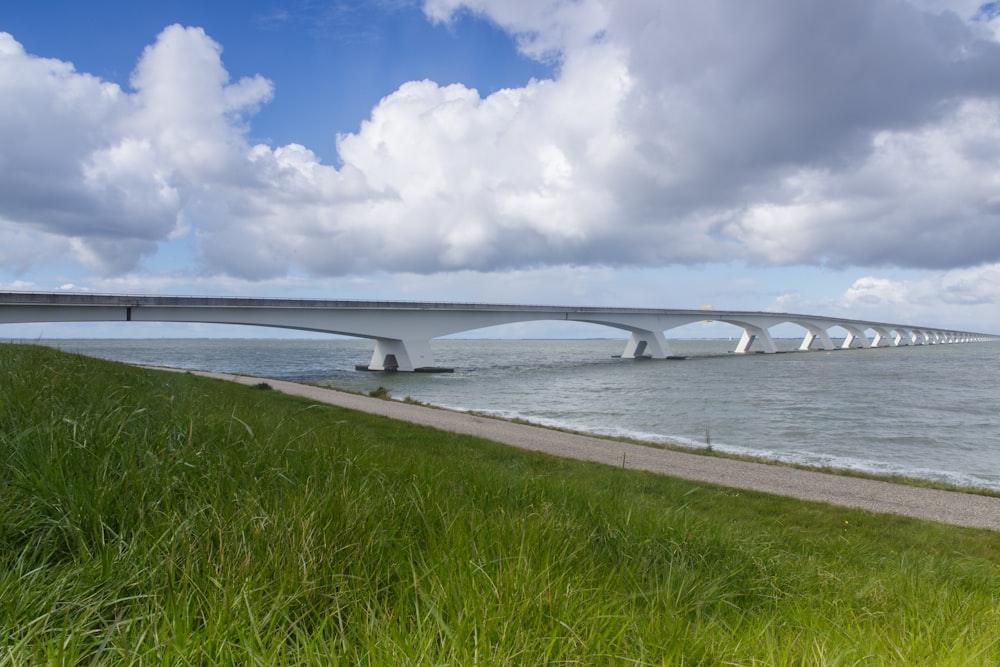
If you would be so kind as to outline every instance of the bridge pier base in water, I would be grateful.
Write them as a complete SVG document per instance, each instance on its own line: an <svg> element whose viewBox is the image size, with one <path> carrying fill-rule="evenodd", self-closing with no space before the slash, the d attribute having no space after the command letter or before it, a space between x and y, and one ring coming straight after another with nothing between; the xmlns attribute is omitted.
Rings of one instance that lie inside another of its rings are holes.
<svg viewBox="0 0 1000 667"><path fill-rule="evenodd" d="M670 347L663 333L659 331L639 330L633 330L621 358L626 359L638 359L642 358L665 359L671 356Z"/></svg>
<svg viewBox="0 0 1000 667"><path fill-rule="evenodd" d="M833 350L835 347L826 329L816 325L807 323L798 323L807 330L805 335L798 349L801 351L806 351L810 350L815 341L819 340L823 350Z"/></svg>
<svg viewBox="0 0 1000 667"><path fill-rule="evenodd" d="M382 371L431 372L452 372L454 369L434 366L433 357L429 340L411 340L376 338L375 344L370 363L366 366L358 365L357 370Z"/></svg>
<svg viewBox="0 0 1000 667"><path fill-rule="evenodd" d="M853 347L855 343L859 344L861 348L867 349L871 347L871 343L865 333L860 328L845 324L840 325L846 330L847 334L842 345L842 349L849 349Z"/></svg>
<svg viewBox="0 0 1000 667"><path fill-rule="evenodd" d="M875 334L871 342L871 347L878 348L884 343L891 344L892 338L887 328L876 326L871 327Z"/></svg>
<svg viewBox="0 0 1000 667"><path fill-rule="evenodd" d="M771 354L778 352L777 348L769 332L766 328L740 323L744 330L739 343L734 351L737 354L743 354L747 353L750 347L754 342L759 340L763 348L763 352Z"/></svg>

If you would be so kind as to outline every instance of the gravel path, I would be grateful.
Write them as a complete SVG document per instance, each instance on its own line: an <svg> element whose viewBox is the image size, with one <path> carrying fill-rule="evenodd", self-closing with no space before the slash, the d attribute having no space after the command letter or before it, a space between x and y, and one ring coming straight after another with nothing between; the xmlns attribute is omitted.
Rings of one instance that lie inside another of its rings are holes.
<svg viewBox="0 0 1000 667"><path fill-rule="evenodd" d="M475 436L529 450L621 467L652 472L697 481L882 513L888 513L958 525L1000 531L1000 498L924 488L784 467L667 450L563 432L464 413L381 399L284 381L206 372L194 374L250 385L265 382L278 391L320 402L453 432Z"/></svg>

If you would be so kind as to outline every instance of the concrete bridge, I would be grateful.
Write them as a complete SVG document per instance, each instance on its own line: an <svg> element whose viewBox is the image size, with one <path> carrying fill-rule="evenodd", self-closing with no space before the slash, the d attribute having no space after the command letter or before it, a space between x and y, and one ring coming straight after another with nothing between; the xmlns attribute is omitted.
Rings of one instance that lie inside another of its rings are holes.
<svg viewBox="0 0 1000 667"><path fill-rule="evenodd" d="M840 349L980 342L998 340L994 335L921 326L796 314L746 311L694 310L404 302L227 297L147 296L75 293L0 292L0 323L124 321L216 323L288 328L374 339L374 350L367 370L431 371L448 370L435 367L429 341L437 337L498 325L532 321L556 320L597 324L630 332L622 357L628 359L644 358L665 359L672 356L664 331L699 321L722 321L742 328L743 334L733 353L742 354L759 349L766 354L778 351L769 329L779 324L794 323L806 331L798 350L836 349L829 330L839 326L845 333Z"/></svg>

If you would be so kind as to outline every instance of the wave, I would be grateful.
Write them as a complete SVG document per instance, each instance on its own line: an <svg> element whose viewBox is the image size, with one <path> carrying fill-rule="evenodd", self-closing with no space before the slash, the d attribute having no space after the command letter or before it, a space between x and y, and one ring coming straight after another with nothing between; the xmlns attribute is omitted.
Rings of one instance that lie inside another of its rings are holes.
<svg viewBox="0 0 1000 667"><path fill-rule="evenodd" d="M987 478L967 473L899 465L889 462L825 454L804 450L781 451L735 445L716 441L706 442L679 435L670 435L613 427L595 427L578 424L568 420L527 415L511 410L476 410L454 405L439 405L438 407L454 411L480 414L511 421L520 421L544 427L610 438L618 438L657 445L673 445L692 450L711 451L735 457L742 457L821 470L843 471L882 477L895 477L930 481L960 487L1000 491L1000 479Z"/></svg>

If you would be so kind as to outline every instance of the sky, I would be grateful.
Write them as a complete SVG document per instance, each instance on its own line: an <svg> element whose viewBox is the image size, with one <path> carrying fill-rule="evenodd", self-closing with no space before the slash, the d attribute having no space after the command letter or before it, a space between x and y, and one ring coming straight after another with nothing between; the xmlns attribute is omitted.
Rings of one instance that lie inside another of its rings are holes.
<svg viewBox="0 0 1000 667"><path fill-rule="evenodd" d="M35 0L0 5L0 290L248 296L770 310L1000 333L1000 3L959 0L698 0L247 0L105 1ZM5 325L0 336L130 333L115 325ZM569 333L554 324L507 328L519 336ZM205 334L228 330L173 325L140 331Z"/></svg>

